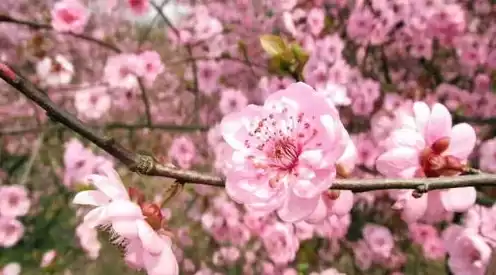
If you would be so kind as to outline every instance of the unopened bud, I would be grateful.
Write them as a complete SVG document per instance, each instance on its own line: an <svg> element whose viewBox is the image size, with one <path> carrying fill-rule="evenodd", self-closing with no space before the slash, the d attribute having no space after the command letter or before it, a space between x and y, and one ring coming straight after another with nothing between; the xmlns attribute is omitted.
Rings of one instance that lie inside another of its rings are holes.
<svg viewBox="0 0 496 275"><path fill-rule="evenodd" d="M446 166L446 162L445 158L439 155L431 155L428 159L428 164L427 162L428 167L426 167L430 170L434 171L442 169Z"/></svg>
<svg viewBox="0 0 496 275"><path fill-rule="evenodd" d="M340 195L340 191L338 190L329 190L327 193L327 195L330 200L334 200L338 199Z"/></svg>
<svg viewBox="0 0 496 275"><path fill-rule="evenodd" d="M444 157L446 162L446 168L461 171L459 172L463 171L464 167L465 166L461 163L460 159L454 156L449 155Z"/></svg>
<svg viewBox="0 0 496 275"><path fill-rule="evenodd" d="M147 223L155 230L157 230L161 228L162 227L162 223L163 217L160 207L156 204L147 202L144 202L141 206L141 207L143 214L146 218Z"/></svg>
<svg viewBox="0 0 496 275"><path fill-rule="evenodd" d="M437 140L437 141L433 143L431 147L434 152L438 154L440 154L447 150L450 144L450 138L448 137L444 137Z"/></svg>

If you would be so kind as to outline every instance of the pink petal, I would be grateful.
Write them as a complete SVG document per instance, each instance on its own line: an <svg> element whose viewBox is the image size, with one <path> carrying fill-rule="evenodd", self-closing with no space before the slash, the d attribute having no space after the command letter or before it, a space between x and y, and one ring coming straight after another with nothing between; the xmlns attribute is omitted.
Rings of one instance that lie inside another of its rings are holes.
<svg viewBox="0 0 496 275"><path fill-rule="evenodd" d="M452 119L451 115L446 107L437 103L433 106L431 114L427 123L425 134L426 141L429 146L436 141L441 138L446 137L451 137Z"/></svg>
<svg viewBox="0 0 496 275"><path fill-rule="evenodd" d="M141 220L137 222L137 228L140 240L141 240L144 249L146 250L150 253L155 255L160 253L164 248L166 244L162 238L143 220Z"/></svg>
<svg viewBox="0 0 496 275"><path fill-rule="evenodd" d="M165 245L159 256L155 256L147 253L145 253L143 258L146 271L147 271L148 275L179 275L179 267L176 259L170 246Z"/></svg>
<svg viewBox="0 0 496 275"><path fill-rule="evenodd" d="M388 144L389 148L404 147L409 147L417 150L421 150L425 148L425 142L423 136L418 132L412 129L403 128L403 129L394 130L391 134L388 140Z"/></svg>
<svg viewBox="0 0 496 275"><path fill-rule="evenodd" d="M99 206L104 205L110 202L109 198L102 192L95 190L86 190L88 191L84 191L77 193L73 200L73 204L88 205Z"/></svg>
<svg viewBox="0 0 496 275"><path fill-rule="evenodd" d="M424 102L415 102L413 106L413 110L415 117L415 121L417 128L422 135L425 136L426 127L429 120L430 114L431 116L431 111L428 105Z"/></svg>
<svg viewBox="0 0 496 275"><path fill-rule="evenodd" d="M402 219L408 223L417 221L424 215L427 209L428 203L428 196L424 194L421 198L416 198L412 197L411 192L409 192L405 195L409 197L402 198L403 204Z"/></svg>
<svg viewBox="0 0 496 275"><path fill-rule="evenodd" d="M320 193L318 196L309 198L304 198L296 196L293 192L291 192L281 208L277 212L282 221L289 222L295 222L300 221L306 218L312 214L315 210L318 204L320 197Z"/></svg>
<svg viewBox="0 0 496 275"><path fill-rule="evenodd" d="M258 177L252 173L251 174L246 171L232 171L227 174L226 179L226 191L230 198L239 203L245 204L246 203L250 204L260 202L265 202L272 198L276 194L278 190L273 188L270 188L268 183L269 181L268 177L265 175Z"/></svg>
<svg viewBox="0 0 496 275"><path fill-rule="evenodd" d="M454 188L442 191L440 199L444 207L447 211L456 212L462 212L466 211L475 204L477 194L474 187L464 187L460 188Z"/></svg>
<svg viewBox="0 0 496 275"><path fill-rule="evenodd" d="M317 224L322 222L328 215L328 211L327 207L322 198L320 198L318 204L316 208L312 213L312 214L305 219L306 222L312 224Z"/></svg>
<svg viewBox="0 0 496 275"><path fill-rule="evenodd" d="M395 177L413 177L414 172L415 168L419 166L418 155L417 150L411 148L403 147L399 147L386 152L378 157L376 161L376 169L382 174L386 176ZM411 171L411 175L405 173L405 171Z"/></svg>
<svg viewBox="0 0 496 275"><path fill-rule="evenodd" d="M466 160L474 148L477 140L475 131L473 127L466 123L461 123L454 126L451 131L450 141L450 145L447 150L447 154L452 155L462 160Z"/></svg>
<svg viewBox="0 0 496 275"><path fill-rule="evenodd" d="M231 113L225 116L224 117L221 122L220 125L221 132L224 139L231 147L237 150L248 150L245 146L245 141L248 140L253 145L251 146L256 146L257 140L249 135L252 126L251 124L258 119L262 119L268 115L267 110L265 110L260 106L250 104L240 111Z"/></svg>
<svg viewBox="0 0 496 275"><path fill-rule="evenodd" d="M268 96L263 107L270 110L275 106L280 106L281 103L291 107L293 109L303 112L307 112L318 115L330 115L334 117L339 117L339 113L335 107L330 105L320 96L316 92L312 87L302 82L298 82L289 85L286 89L278 91Z"/></svg>
<svg viewBox="0 0 496 275"><path fill-rule="evenodd" d="M114 219L112 222L112 229L120 236L129 239L136 238L138 235L137 220L133 219Z"/></svg>
<svg viewBox="0 0 496 275"><path fill-rule="evenodd" d="M128 198L127 190L124 187L120 181L116 182L111 178L104 176L94 174L87 177L87 180L99 190L112 199ZM106 169L105 167L101 169Z"/></svg>
<svg viewBox="0 0 496 275"><path fill-rule="evenodd" d="M348 133L346 132L345 138L343 139L348 141L347 142L346 148L342 156L338 159L337 163L342 166L347 173L351 173L353 170L358 160L358 154L357 149L350 137Z"/></svg>
<svg viewBox="0 0 496 275"><path fill-rule="evenodd" d="M95 227L101 225L107 224L109 221L107 216L105 207L98 207L88 212L84 217L84 223L88 224L89 227Z"/></svg>
<svg viewBox="0 0 496 275"><path fill-rule="evenodd" d="M130 201L122 200L112 201L106 208L107 208L107 214L109 218L114 219L139 219L143 218L143 215L140 207L136 204Z"/></svg>
<svg viewBox="0 0 496 275"><path fill-rule="evenodd" d="M328 206L331 213L342 216L349 213L353 207L354 199L353 193L351 191L347 190L341 190L340 193L339 197L335 200L326 200L327 203L328 201Z"/></svg>

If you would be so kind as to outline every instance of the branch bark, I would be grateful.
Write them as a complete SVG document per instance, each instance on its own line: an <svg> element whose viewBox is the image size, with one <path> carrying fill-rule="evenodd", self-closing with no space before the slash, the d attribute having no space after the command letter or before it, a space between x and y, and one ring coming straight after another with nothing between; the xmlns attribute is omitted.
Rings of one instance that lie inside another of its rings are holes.
<svg viewBox="0 0 496 275"><path fill-rule="evenodd" d="M116 142L112 137L100 135L71 114L57 106L40 89L9 67L0 63L0 78L6 82L33 101L44 110L51 119L60 123L92 142L127 166L131 171L146 175L173 178L179 182L208 185L220 187L225 187L225 179L220 176L188 170L178 169L172 166L158 162L153 156L135 153ZM418 192L423 193L433 190L472 186L491 186L496 187L496 175L482 173L473 175L465 175L453 177L405 179L336 179L333 184L332 189L341 190L350 190L354 192L393 189L412 189Z"/></svg>

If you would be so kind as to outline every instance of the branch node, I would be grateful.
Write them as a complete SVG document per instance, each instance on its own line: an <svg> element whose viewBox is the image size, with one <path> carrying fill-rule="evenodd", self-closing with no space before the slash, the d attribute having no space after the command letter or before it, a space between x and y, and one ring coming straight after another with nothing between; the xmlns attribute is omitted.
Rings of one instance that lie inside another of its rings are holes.
<svg viewBox="0 0 496 275"><path fill-rule="evenodd" d="M418 198L423 197L421 196L429 191L429 185L427 184L420 184L422 185L418 185L414 191L413 190L412 195L414 198Z"/></svg>
<svg viewBox="0 0 496 275"><path fill-rule="evenodd" d="M139 174L149 174L155 166L155 161L153 157L151 156L145 155L141 155L141 154L136 156L135 165L134 167L130 167L131 171L135 172Z"/></svg>

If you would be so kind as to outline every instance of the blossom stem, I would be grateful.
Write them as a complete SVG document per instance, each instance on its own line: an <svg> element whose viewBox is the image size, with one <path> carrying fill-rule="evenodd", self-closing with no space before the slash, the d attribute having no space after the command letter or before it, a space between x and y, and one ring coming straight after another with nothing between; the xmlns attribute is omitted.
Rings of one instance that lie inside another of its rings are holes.
<svg viewBox="0 0 496 275"><path fill-rule="evenodd" d="M223 177L195 171L178 169L169 165L160 163L153 157L133 152L116 142L112 137L100 135L73 115L62 109L58 106L37 87L14 70L2 65L0 69L0 78L41 107L51 119L62 124L90 141L120 161L132 171L145 175L172 178L181 182L196 184L202 184L220 187L226 185ZM452 177L406 179L387 179L383 178L365 179L336 179L331 188L337 190L349 190L355 192L392 189L420 189L424 186L428 186L428 191L434 190L472 186L489 186L496 187L496 174L489 174L481 173L473 175L464 175Z"/></svg>

